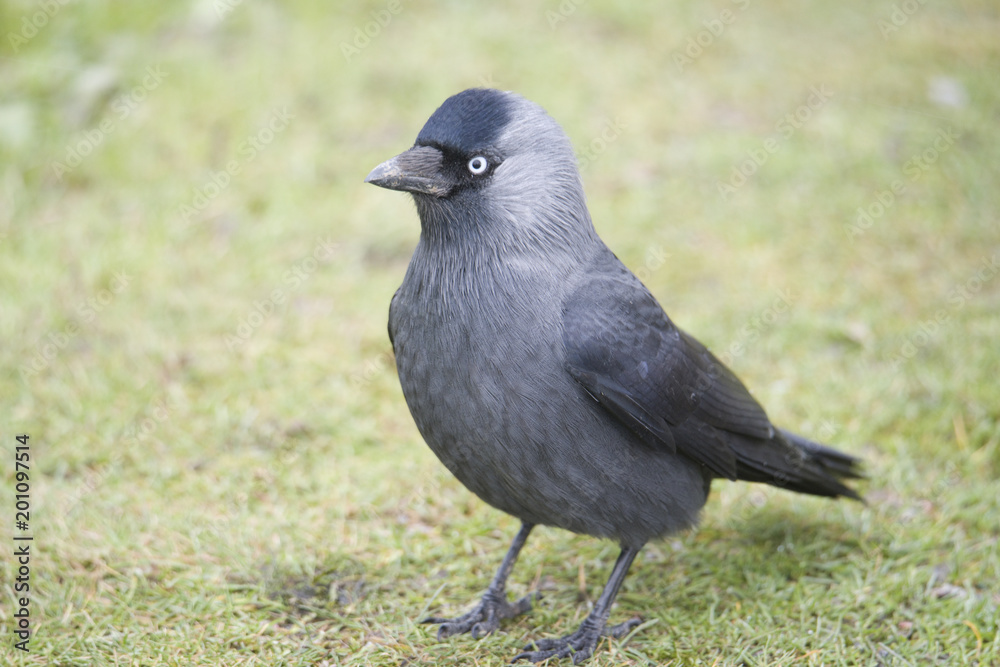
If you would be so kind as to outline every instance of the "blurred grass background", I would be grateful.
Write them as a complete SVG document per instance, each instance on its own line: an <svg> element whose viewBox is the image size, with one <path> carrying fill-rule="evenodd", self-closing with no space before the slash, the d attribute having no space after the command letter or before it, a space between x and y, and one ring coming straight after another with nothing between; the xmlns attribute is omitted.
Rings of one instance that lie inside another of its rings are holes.
<svg viewBox="0 0 1000 667"><path fill-rule="evenodd" d="M410 198L361 184L370 167L408 147L430 113L450 94L480 84L514 90L548 108L578 146L594 224L614 251L643 278L675 320L728 360L778 423L867 458L866 506L796 497L767 488L717 482L700 529L648 546L626 582L613 618L639 613L650 624L628 641L604 644L591 664L816 665L1000 665L1000 482L1000 79L1000 11L994 2L767 3L451 2L282 3L232 0L152 3L98 1L0 3L0 408L4 479L0 498L13 535L13 436L28 432L32 449L32 652L13 650L14 561L2 558L1 662L28 665L298 665L503 664L529 639L572 631L598 594L616 554L616 545L552 530L537 531L512 576L512 596L537 588L547 595L535 610L479 643L466 636L439 643L418 618L459 613L484 589L518 524L478 501L447 474L419 439L398 389L385 328L388 305L420 231Z"/></svg>

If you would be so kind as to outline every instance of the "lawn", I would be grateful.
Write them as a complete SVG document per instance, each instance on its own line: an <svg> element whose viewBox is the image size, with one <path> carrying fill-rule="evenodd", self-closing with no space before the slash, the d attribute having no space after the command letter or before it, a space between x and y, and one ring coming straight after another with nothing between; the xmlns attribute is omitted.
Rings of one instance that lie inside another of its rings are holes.
<svg viewBox="0 0 1000 667"><path fill-rule="evenodd" d="M450 93L483 85L515 90L543 105L564 127L578 150L594 224L618 256L640 275L675 320L732 365L777 423L865 458L869 478L859 484L868 504L807 498L755 485L716 482L699 528L649 545L635 562L611 621L641 615L645 625L626 639L602 642L593 665L1000 665L1000 9L990 0L814 3L696 2L624 4L599 0L509 4L378 2L343 4L225 0L72 3L23 1L0 2L0 504L5 522L0 549L0 665L504 665L528 639L570 632L589 611L617 555L617 545L552 529L536 530L511 578L511 595L542 591L535 609L479 642L466 635L439 643L421 617L460 614L485 588L519 524L476 499L446 472L421 441L401 397L386 331L387 309L420 232L410 197L361 183L372 166L410 146L425 119ZM30 544L30 650L16 650L19 564L11 553ZM15 527L17 434L29 435L29 530Z"/></svg>

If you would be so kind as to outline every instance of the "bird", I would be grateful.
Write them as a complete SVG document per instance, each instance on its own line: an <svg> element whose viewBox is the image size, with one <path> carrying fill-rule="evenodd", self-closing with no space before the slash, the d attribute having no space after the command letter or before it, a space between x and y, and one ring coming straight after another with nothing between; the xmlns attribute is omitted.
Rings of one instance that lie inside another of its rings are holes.
<svg viewBox="0 0 1000 667"><path fill-rule="evenodd" d="M846 480L863 477L860 459L775 426L742 382L707 348L672 322L654 296L599 238L590 216L573 147L564 130L541 106L513 92L474 87L449 97L427 120L411 148L373 168L364 182L412 195L420 223L419 239L401 284L390 301L388 330L403 396L421 436L447 469L481 500L522 522L489 587L471 610L456 618L430 617L422 622L439 625L438 639L469 632L477 639L500 628L500 622L531 610L534 594L508 601L505 585L534 526L549 526L617 542L621 550L601 595L575 633L532 641L514 660L571 659L575 665L591 657L602 636L623 637L642 622L637 618L608 626L612 605L634 559L647 542L696 525L714 479L761 482L804 494L862 499Z"/></svg>

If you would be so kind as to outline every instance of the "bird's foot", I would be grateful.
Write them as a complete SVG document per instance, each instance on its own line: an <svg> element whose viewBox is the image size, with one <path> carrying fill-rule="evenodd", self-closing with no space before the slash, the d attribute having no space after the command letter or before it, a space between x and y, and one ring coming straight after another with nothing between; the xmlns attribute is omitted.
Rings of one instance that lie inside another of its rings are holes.
<svg viewBox="0 0 1000 667"><path fill-rule="evenodd" d="M487 591L477 606L467 613L456 618L431 617L423 619L420 623L431 624L440 624L437 635L439 640L458 634L471 633L474 638L479 639L497 630L501 620L514 617L530 610L534 599L540 598L539 593L532 593L511 604L502 593Z"/></svg>
<svg viewBox="0 0 1000 667"><path fill-rule="evenodd" d="M560 638L552 639L540 639L524 647L525 651L515 656L512 662L523 660L534 662L540 662L553 658L559 659L568 657L572 659L573 664L578 664L588 659L593 653L601 636L609 636L615 638L620 638L642 623L641 619L636 617L622 623L609 627L602 628L588 618L581 625L576 632Z"/></svg>

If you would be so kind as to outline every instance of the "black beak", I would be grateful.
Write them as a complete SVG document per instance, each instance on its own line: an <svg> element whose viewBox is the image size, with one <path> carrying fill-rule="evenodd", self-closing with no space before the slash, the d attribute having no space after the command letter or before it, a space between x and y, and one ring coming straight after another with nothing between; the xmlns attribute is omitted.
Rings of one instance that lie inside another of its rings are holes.
<svg viewBox="0 0 1000 667"><path fill-rule="evenodd" d="M364 181L384 188L439 197L447 196L451 192L452 183L440 173L444 156L439 150L430 146L416 146L375 167Z"/></svg>

